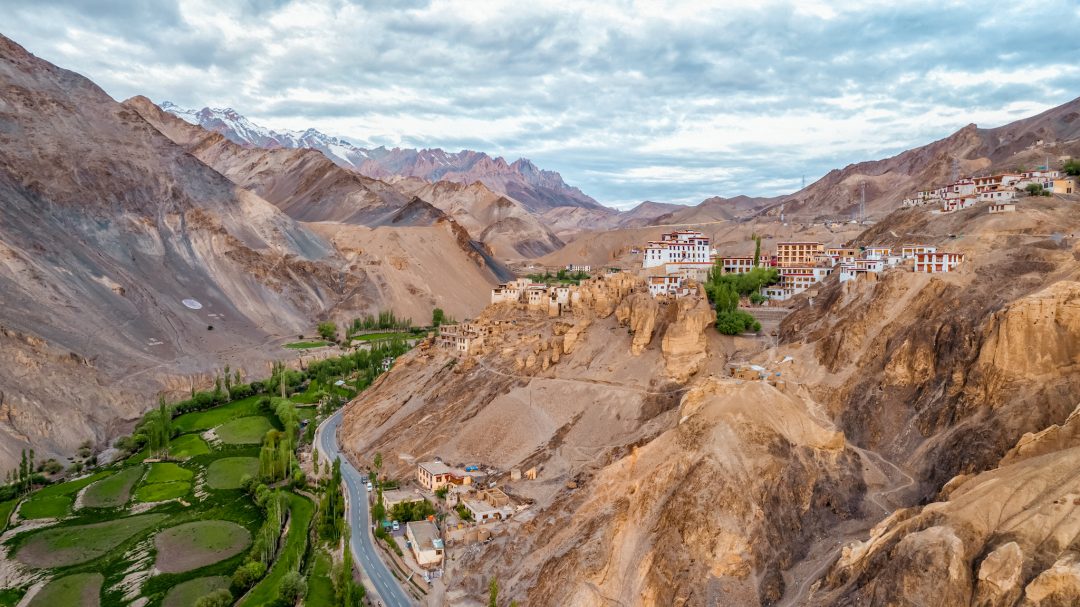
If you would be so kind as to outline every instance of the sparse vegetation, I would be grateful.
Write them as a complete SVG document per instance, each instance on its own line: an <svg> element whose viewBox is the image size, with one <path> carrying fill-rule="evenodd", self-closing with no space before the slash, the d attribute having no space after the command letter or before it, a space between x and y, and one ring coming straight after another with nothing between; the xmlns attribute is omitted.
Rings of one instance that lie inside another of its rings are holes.
<svg viewBox="0 0 1080 607"><path fill-rule="evenodd" d="M317 341L304 341L288 343L283 346L285 348L298 350L319 348L331 345L330 341L315 340Z"/></svg>

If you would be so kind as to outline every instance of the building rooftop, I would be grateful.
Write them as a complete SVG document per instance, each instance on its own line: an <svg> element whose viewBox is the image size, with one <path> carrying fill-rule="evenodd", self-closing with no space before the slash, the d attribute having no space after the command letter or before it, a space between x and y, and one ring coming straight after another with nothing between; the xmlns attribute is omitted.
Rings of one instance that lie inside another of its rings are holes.
<svg viewBox="0 0 1080 607"><path fill-rule="evenodd" d="M436 475L448 474L454 472L451 468L442 462L438 461L419 463L418 466L422 468L430 474Z"/></svg>
<svg viewBox="0 0 1080 607"><path fill-rule="evenodd" d="M431 550L436 549L441 550L444 546L443 541L439 536L438 528L431 521L413 521L407 523L407 531L421 550Z"/></svg>

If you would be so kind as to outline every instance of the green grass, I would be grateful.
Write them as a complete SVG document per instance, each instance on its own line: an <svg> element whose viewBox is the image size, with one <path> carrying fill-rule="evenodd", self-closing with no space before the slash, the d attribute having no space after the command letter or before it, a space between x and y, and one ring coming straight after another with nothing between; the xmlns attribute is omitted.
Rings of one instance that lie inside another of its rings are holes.
<svg viewBox="0 0 1080 607"><path fill-rule="evenodd" d="M135 484L143 474L144 470L142 466L131 466L106 478L96 481L88 487L83 495L82 503L84 507L103 508L111 508L120 507L126 504L130 498L131 492Z"/></svg>
<svg viewBox="0 0 1080 607"><path fill-rule="evenodd" d="M319 340L317 341L308 341L294 342L286 344L283 347L290 349L310 349L328 346L331 342Z"/></svg>
<svg viewBox="0 0 1080 607"><path fill-rule="evenodd" d="M194 474L189 470L185 469L174 463L162 462L164 463L151 463L149 471L143 481L144 484L165 483L177 481L190 481Z"/></svg>
<svg viewBox="0 0 1080 607"><path fill-rule="evenodd" d="M111 471L103 471L83 478L48 486L37 491L24 501L19 510L19 515L27 519L57 518L70 514L76 494L85 487L96 481L114 473Z"/></svg>
<svg viewBox="0 0 1080 607"><path fill-rule="evenodd" d="M210 429L237 418L260 414L259 402L259 396L251 396L209 410L189 413L181 415L173 420L173 427L182 433L205 430Z"/></svg>
<svg viewBox="0 0 1080 607"><path fill-rule="evenodd" d="M368 341L374 341L387 339L395 337L408 338L411 333L402 331L403 332L391 332L371 333L351 336L353 340Z"/></svg>
<svg viewBox="0 0 1080 607"><path fill-rule="evenodd" d="M166 573L177 573L197 569L227 559L240 553L251 544L251 534L246 528L233 522L218 520L200 520L173 527L160 532L155 539L157 554L155 568Z"/></svg>
<svg viewBox="0 0 1080 607"><path fill-rule="evenodd" d="M190 492L192 479L194 473L174 463L150 463L150 468L141 485L135 492L134 496L136 501L147 503L158 502L185 497Z"/></svg>
<svg viewBox="0 0 1080 607"><path fill-rule="evenodd" d="M332 566L330 555L321 550L316 553L308 580L308 591L304 601L305 607L335 607L335 594L333 584L330 578Z"/></svg>
<svg viewBox="0 0 1080 607"><path fill-rule="evenodd" d="M126 540L163 520L166 515L156 514L144 514L94 524L54 527L35 532L26 539L16 552L16 558L28 566L40 568L63 567L89 561L108 553Z"/></svg>
<svg viewBox="0 0 1080 607"><path fill-rule="evenodd" d="M173 457L180 458L187 458L210 453L210 449L206 442L197 434L184 434L171 441L170 446L170 453Z"/></svg>
<svg viewBox="0 0 1080 607"><path fill-rule="evenodd" d="M99 573L79 573L55 579L50 582L39 591L29 603L29 607L95 607L100 604L100 590L105 578Z"/></svg>
<svg viewBox="0 0 1080 607"><path fill-rule="evenodd" d="M225 576L197 577L174 586L169 590L160 607L193 607L198 599L205 595L218 589L228 589L230 585L230 578Z"/></svg>
<svg viewBox="0 0 1080 607"><path fill-rule="evenodd" d="M19 499L13 499L0 503L0 532L3 532L7 527L10 516L15 507L18 503Z"/></svg>
<svg viewBox="0 0 1080 607"><path fill-rule="evenodd" d="M134 498L137 502L146 503L160 502L169 500L182 498L189 494L191 489L191 483L182 481L175 481L173 482L159 483L147 485L138 488L134 494Z"/></svg>
<svg viewBox="0 0 1080 607"><path fill-rule="evenodd" d="M16 607L25 593L25 589L13 588L4 588L0 590L0 607Z"/></svg>
<svg viewBox="0 0 1080 607"><path fill-rule="evenodd" d="M260 582L256 584L238 605L238 607L254 607L272 604L276 598L281 580L286 573L297 569L307 548L308 532L315 508L311 501L299 495L289 493L290 524L284 547L268 573Z"/></svg>
<svg viewBox="0 0 1080 607"><path fill-rule="evenodd" d="M271 423L265 416L249 416L232 420L216 428L215 432L222 442L228 444L260 444L268 431L274 428Z"/></svg>
<svg viewBox="0 0 1080 607"><path fill-rule="evenodd" d="M258 475L259 467L259 460L254 457L227 457L214 460L208 468L206 475L207 484L210 488L219 490L239 488L242 478L247 475L254 477Z"/></svg>

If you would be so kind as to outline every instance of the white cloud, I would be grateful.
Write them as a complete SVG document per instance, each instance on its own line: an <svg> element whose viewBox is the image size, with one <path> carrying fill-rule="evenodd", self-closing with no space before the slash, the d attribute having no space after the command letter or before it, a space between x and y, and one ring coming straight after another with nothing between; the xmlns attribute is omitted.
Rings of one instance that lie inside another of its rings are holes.
<svg viewBox="0 0 1080 607"><path fill-rule="evenodd" d="M138 94L187 105L229 106L274 128L315 128L362 143L456 148L469 145L494 154L531 157L602 201L687 200L715 195L776 195L797 186L803 173L815 178L836 166L890 154L944 136L972 121L990 127L1069 101L1080 89L1080 70L1072 63L1080 15L1071 1L1018 2L989 12L982 2L773 0L761 3L636 0L575 3L449 0L415 1L406 6L333 0L292 0L269 5L195 0L174 4L70 2L14 4L5 16L5 33L45 58L90 77L118 99Z"/></svg>

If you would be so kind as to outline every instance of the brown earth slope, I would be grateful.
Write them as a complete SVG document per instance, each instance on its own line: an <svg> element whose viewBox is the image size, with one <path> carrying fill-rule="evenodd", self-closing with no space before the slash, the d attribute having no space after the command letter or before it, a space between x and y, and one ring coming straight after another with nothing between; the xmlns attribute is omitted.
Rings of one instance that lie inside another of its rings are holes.
<svg viewBox="0 0 1080 607"><path fill-rule="evenodd" d="M86 79L36 58L8 39L0 36L0 343L0 412L0 467L9 468L23 446L35 447L40 458L72 452L83 440L105 441L124 420L131 420L150 404L155 390L190 386L190 378L228 363L259 372L270 348L278 352L281 337L308 331L315 320L333 310L364 309L372 293L363 271L342 276L343 262L331 245L253 193L236 186L166 138L134 112L117 103ZM188 297L202 305L193 310L182 303Z"/></svg>

